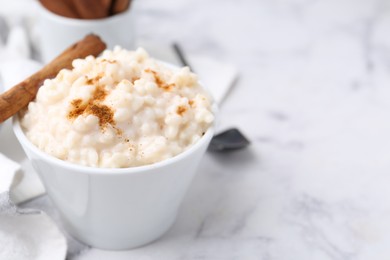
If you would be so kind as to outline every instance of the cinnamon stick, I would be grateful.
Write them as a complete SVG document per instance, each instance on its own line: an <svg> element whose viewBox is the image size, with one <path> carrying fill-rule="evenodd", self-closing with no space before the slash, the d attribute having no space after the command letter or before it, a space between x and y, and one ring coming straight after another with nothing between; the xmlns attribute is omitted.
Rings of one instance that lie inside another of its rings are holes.
<svg viewBox="0 0 390 260"><path fill-rule="evenodd" d="M45 66L39 71L23 81L4 93L0 95L0 123L4 121L15 114L23 108L28 105L28 103L34 99L39 88L45 79L52 78L56 76L60 70L66 68L68 69L72 67L72 60L79 58L84 58L90 55L97 56L106 48L106 45L97 35L89 34L85 38L74 44L67 49L51 62Z"/></svg>
<svg viewBox="0 0 390 260"><path fill-rule="evenodd" d="M61 1L55 0L39 0L42 6L43 6L50 11L58 15L70 18L80 18L80 15L78 14L76 9L72 0L59 0Z"/></svg>
<svg viewBox="0 0 390 260"><path fill-rule="evenodd" d="M126 11L129 7L131 2L131 0L114 0L111 5L111 7L110 14L113 15Z"/></svg>
<svg viewBox="0 0 390 260"><path fill-rule="evenodd" d="M109 16L109 13L111 4L111 0L73 0L73 5L74 5L77 12L80 16L80 18L85 19L99 19L104 18Z"/></svg>

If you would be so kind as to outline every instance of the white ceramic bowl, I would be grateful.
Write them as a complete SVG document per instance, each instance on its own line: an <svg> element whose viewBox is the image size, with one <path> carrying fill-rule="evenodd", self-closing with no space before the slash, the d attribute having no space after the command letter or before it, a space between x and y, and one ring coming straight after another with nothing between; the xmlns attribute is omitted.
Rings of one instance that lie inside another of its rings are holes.
<svg viewBox="0 0 390 260"><path fill-rule="evenodd" d="M45 153L32 144L25 135L19 123L19 117L15 116L13 120L14 132L31 162L43 182L47 192L60 214L68 232L77 239L91 246L104 249L117 250L134 248L148 243L156 239L169 229L176 217L179 206L214 133L214 126L210 127L202 138L187 150L172 158L151 165L129 168L108 169L87 167L74 164L58 159Z"/></svg>

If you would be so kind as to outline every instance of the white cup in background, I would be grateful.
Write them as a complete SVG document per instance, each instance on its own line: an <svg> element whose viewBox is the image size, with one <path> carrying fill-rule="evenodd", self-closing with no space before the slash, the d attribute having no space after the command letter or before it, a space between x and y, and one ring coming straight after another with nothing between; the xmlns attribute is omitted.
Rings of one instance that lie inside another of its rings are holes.
<svg viewBox="0 0 390 260"><path fill-rule="evenodd" d="M108 48L111 49L115 46L118 45L127 49L133 49L135 40L133 12L131 8L126 11L106 18L89 20L85 19L77 19L64 17L51 12L39 3L38 5L38 26L39 42L38 42L42 60L43 62L47 63L57 56L69 46L85 37L85 35L92 33L99 35L104 42L106 43Z"/></svg>

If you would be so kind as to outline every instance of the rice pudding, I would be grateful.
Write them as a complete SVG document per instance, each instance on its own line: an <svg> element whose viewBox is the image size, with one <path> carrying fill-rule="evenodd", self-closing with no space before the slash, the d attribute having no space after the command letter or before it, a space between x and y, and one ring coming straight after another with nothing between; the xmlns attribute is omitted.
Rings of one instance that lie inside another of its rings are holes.
<svg viewBox="0 0 390 260"><path fill-rule="evenodd" d="M174 68L149 57L148 53L141 48L133 52L117 47L112 50L106 50L97 58L91 56L73 61L71 70L62 69L54 79L47 79L40 88L35 99L21 116L21 125L28 139L41 150L60 159L85 166L118 168L139 166L155 163L174 156L184 151L200 139L214 121L211 105L211 98L200 86L197 76L187 68Z"/></svg>

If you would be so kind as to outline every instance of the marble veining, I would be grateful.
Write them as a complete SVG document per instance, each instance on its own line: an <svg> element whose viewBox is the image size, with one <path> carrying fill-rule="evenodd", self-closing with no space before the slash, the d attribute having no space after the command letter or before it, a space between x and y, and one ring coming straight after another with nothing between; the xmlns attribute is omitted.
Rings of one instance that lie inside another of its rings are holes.
<svg viewBox="0 0 390 260"><path fill-rule="evenodd" d="M211 1L142 0L134 2L138 37L164 44L178 41L188 53L205 55L235 63L240 71L240 77L220 109L219 131L235 125L253 142L248 149L224 154L210 153L206 155L180 210L176 223L161 239L147 246L128 251L111 252L87 247L70 238L68 259L86 260L91 259L208 259L221 259L225 260L244 259L278 260L291 259L326 260L387 260L390 256L390 120L390 2L386 0L275 0ZM47 197L42 197L24 205L46 210L58 222L58 216Z"/></svg>

